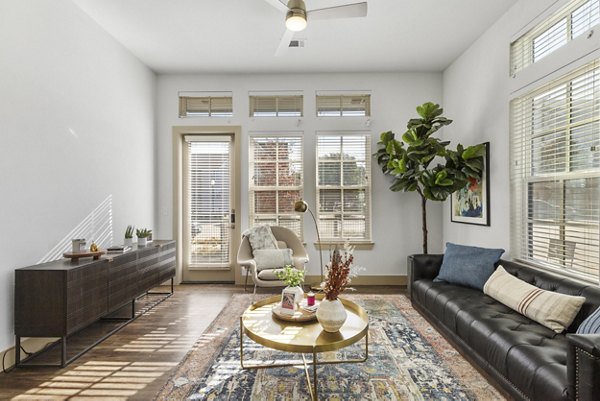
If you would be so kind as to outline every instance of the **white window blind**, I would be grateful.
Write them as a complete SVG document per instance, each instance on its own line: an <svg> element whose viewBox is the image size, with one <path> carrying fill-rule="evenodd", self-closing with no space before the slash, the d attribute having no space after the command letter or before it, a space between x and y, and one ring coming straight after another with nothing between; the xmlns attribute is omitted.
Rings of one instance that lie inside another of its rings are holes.
<svg viewBox="0 0 600 401"><path fill-rule="evenodd" d="M233 117L232 102L232 96L186 96L180 95L179 100L179 117Z"/></svg>
<svg viewBox="0 0 600 401"><path fill-rule="evenodd" d="M370 135L336 135L317 135L317 217L322 240L341 241L345 240L358 241L371 241L371 190L370 186L371 166Z"/></svg>
<svg viewBox="0 0 600 401"><path fill-rule="evenodd" d="M593 282L598 282L600 263L600 240L600 61L595 61L512 102L511 164L512 220L512 248L520 259Z"/></svg>
<svg viewBox="0 0 600 401"><path fill-rule="evenodd" d="M283 226L292 230L299 238L303 237L302 217L294 211L294 203L303 198L303 173L302 168L303 144L301 136L264 134L250 137L249 146L250 180L249 184L250 198L250 227L263 224Z"/></svg>
<svg viewBox="0 0 600 401"><path fill-rule="evenodd" d="M187 144L187 153L185 169L186 185L186 216L189 220L185 224L189 241L185 246L188 250L187 260L190 267L230 267L231 232L230 227L231 199L230 191L231 171L231 153L232 143L229 137L218 137L196 136L189 135L185 137Z"/></svg>
<svg viewBox="0 0 600 401"><path fill-rule="evenodd" d="M316 100L317 116L322 117L338 117L371 116L371 109L370 102L371 96L367 94L345 95L322 95L316 94Z"/></svg>
<svg viewBox="0 0 600 401"><path fill-rule="evenodd" d="M258 96L250 95L249 99L250 107L250 117L299 117L303 116L303 95L278 95Z"/></svg>
<svg viewBox="0 0 600 401"><path fill-rule="evenodd" d="M569 2L562 8L526 33L511 44L511 74L515 74L530 65L537 62L582 34L588 33L592 27L600 23L600 0L574 0Z"/></svg>

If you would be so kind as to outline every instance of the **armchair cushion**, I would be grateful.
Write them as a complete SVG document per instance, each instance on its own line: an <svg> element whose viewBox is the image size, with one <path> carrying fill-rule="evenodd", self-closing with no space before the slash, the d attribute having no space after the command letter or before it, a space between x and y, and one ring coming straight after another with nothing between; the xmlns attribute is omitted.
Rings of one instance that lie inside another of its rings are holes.
<svg viewBox="0 0 600 401"><path fill-rule="evenodd" d="M292 250L288 248L285 249L258 249L254 251L254 259L256 263L256 267L259 272L263 270L268 269L281 268L287 265L293 265Z"/></svg>
<svg viewBox="0 0 600 401"><path fill-rule="evenodd" d="M278 249L277 242L272 232L270 227L265 225L254 227L243 234L248 237L252 250L254 256L257 250L268 249Z"/></svg>
<svg viewBox="0 0 600 401"><path fill-rule="evenodd" d="M277 273L285 271L283 269L279 268L277 269L265 269L259 272L258 274L258 278L262 280L273 281L277 281L280 279L277 277Z"/></svg>

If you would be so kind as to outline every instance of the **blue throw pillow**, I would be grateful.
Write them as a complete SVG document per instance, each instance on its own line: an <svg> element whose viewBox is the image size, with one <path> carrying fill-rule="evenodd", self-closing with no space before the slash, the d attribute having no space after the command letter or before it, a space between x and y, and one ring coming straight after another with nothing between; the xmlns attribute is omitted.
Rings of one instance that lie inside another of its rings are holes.
<svg viewBox="0 0 600 401"><path fill-rule="evenodd" d="M600 334L600 307L599 307L581 323L576 332L578 334Z"/></svg>
<svg viewBox="0 0 600 401"><path fill-rule="evenodd" d="M485 283L493 273L495 268L494 266L499 260L505 249L495 249L458 245L451 243L447 243L445 252L439 274L434 280L436 282L444 281L450 283L471 287L477 289L482 290Z"/></svg>

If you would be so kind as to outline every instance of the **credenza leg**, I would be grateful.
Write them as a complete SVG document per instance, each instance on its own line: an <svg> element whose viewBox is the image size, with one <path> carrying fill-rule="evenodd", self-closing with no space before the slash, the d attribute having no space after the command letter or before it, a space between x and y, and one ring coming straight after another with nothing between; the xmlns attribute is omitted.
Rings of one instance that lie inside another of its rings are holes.
<svg viewBox="0 0 600 401"><path fill-rule="evenodd" d="M131 304L131 319L134 319L135 317L135 302L136 298L133 298Z"/></svg>
<svg viewBox="0 0 600 401"><path fill-rule="evenodd" d="M15 355L15 366L18 367L20 366L20 360L21 342L21 338L20 336L16 336Z"/></svg>
<svg viewBox="0 0 600 401"><path fill-rule="evenodd" d="M61 339L61 367L65 367L67 363L67 337L65 336L64 335Z"/></svg>

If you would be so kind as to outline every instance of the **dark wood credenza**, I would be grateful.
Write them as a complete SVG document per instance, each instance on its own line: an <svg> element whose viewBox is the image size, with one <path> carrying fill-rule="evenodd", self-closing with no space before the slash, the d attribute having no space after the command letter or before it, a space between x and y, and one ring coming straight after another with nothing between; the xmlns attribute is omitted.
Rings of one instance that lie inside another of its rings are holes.
<svg viewBox="0 0 600 401"><path fill-rule="evenodd" d="M125 324L135 318L135 300L167 280L171 279L171 293L161 293L169 297L173 290L173 282L176 266L176 242L171 240L156 240L143 247L133 246L132 250L118 254L109 254L97 260L81 259L76 263L64 259L23 268L15 270L15 301L14 324L16 340L16 365L21 367L20 350L21 337L59 337L61 344L60 366L65 366L123 326L119 326L73 357L67 359L67 338L71 335L131 302L131 317L124 319Z"/></svg>

